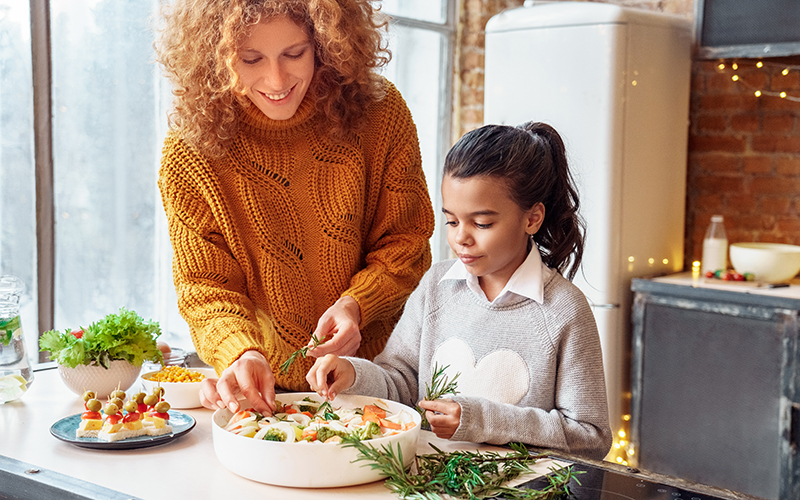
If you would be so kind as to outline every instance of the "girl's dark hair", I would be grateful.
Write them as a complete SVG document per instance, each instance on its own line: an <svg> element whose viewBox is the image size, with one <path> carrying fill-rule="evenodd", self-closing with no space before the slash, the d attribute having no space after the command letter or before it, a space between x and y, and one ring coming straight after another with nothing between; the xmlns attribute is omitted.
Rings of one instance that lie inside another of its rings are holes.
<svg viewBox="0 0 800 500"><path fill-rule="evenodd" d="M585 225L578 213L579 200L572 176L569 170L563 140L554 128L544 123L530 122L516 127L501 125L487 125L467 133L452 147L446 156L443 175L461 179L477 176L493 177L503 181L506 185L510 196L524 211L541 202L545 208L545 218L539 230L533 237L546 265L572 280L581 264L585 237Z"/></svg>

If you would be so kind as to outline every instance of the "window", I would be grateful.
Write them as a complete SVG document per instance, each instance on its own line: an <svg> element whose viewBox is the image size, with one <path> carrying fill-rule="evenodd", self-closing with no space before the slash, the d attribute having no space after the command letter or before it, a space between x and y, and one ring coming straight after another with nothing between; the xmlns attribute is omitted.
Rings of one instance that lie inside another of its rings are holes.
<svg viewBox="0 0 800 500"><path fill-rule="evenodd" d="M158 0L34 0L27 2L0 0L0 273L19 276L28 286L22 302L22 319L31 358L38 349L38 331L84 326L123 306L160 323L165 341L184 347L191 347L187 326L178 313L171 273L171 250L156 180L170 99L169 86L154 61L150 23L158 7ZM434 203L438 201L438 178L449 132L450 74L455 17L455 0L386 0L382 9L393 17L388 40L394 57L384 74L396 84L408 102L418 128L425 170ZM443 252L436 233L433 242L436 261ZM34 98L49 105L34 111Z"/></svg>

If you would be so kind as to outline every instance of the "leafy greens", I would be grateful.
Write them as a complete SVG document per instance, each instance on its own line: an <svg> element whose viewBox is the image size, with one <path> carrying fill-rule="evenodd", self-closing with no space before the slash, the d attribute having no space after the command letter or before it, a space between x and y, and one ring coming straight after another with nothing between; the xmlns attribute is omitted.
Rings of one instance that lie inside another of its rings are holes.
<svg viewBox="0 0 800 500"><path fill-rule="evenodd" d="M73 368L79 365L99 365L107 369L112 360L125 360L136 366L141 366L145 361L162 362L163 356L157 345L156 339L161 333L158 323L153 321L145 321L134 312L122 307L117 314L112 313L79 332L68 329L63 332L53 330L42 333L39 343L41 351L50 351L50 358L60 365Z"/></svg>

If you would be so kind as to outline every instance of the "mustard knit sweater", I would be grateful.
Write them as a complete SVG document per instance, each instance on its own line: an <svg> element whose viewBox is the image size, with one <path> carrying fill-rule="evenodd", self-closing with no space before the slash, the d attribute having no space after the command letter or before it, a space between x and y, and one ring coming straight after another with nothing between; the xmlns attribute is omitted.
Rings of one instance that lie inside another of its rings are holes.
<svg viewBox="0 0 800 500"><path fill-rule="evenodd" d="M314 359L298 359L284 377L277 370L291 353L307 344L321 314L342 296L352 296L360 305L362 342L357 355L370 359L381 352L409 294L414 289L431 262L429 242L435 220L423 173L415 125L401 94L387 81L386 97L367 106L365 131L343 142L334 142L317 131L324 130L324 118L307 96L291 120L272 121L251 105L242 110L238 134L224 158L209 159L171 133L165 140L159 181L173 248L173 274L180 311L190 326L192 338L201 358L221 372L247 350L258 350L267 357L280 387L291 390L308 390L304 377Z"/></svg>

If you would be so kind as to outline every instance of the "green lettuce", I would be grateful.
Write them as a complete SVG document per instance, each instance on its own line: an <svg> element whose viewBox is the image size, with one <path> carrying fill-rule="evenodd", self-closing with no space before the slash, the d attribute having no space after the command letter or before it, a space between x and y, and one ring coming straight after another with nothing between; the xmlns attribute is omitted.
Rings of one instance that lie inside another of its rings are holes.
<svg viewBox="0 0 800 500"><path fill-rule="evenodd" d="M81 330L75 331L68 329L62 332L55 330L44 332L40 338L39 343L41 351L49 351L51 359L61 365L73 368L79 365L99 365L107 368L112 360L126 360L136 366L141 366L145 361L162 362L163 358L156 341L161 333L158 323L153 321L145 321L134 312L121 307L118 314L113 313Z"/></svg>

